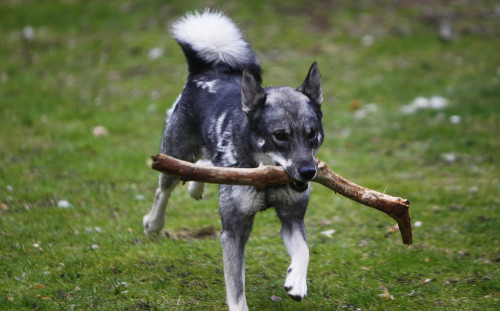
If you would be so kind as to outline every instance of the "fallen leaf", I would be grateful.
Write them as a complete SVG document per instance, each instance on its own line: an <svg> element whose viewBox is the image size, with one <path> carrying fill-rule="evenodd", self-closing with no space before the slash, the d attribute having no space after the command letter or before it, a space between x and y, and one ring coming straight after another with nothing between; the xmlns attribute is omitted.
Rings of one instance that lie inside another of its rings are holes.
<svg viewBox="0 0 500 311"><path fill-rule="evenodd" d="M332 236L336 231L335 229L332 229L328 230L320 232L320 234L327 236L328 238L332 238Z"/></svg>
<svg viewBox="0 0 500 311"><path fill-rule="evenodd" d="M45 300L51 300L51 298L49 297L38 295L36 295L35 298Z"/></svg>
<svg viewBox="0 0 500 311"><path fill-rule="evenodd" d="M399 226L396 224L397 225L389 226L387 228L387 234L391 234L397 232L399 230Z"/></svg>
<svg viewBox="0 0 500 311"><path fill-rule="evenodd" d="M349 108L353 110L357 110L357 109L361 108L362 104L360 100L356 99L354 100L352 100L349 104Z"/></svg>
<svg viewBox="0 0 500 311"><path fill-rule="evenodd" d="M394 300L394 296L390 294L387 288L385 287L383 287L383 293L378 295L378 297L384 300L388 300L389 299Z"/></svg>

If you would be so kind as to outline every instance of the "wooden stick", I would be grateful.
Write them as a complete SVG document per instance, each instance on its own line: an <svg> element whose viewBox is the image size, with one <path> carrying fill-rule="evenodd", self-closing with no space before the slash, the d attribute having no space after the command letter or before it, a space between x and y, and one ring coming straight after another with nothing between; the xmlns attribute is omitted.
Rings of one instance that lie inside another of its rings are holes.
<svg viewBox="0 0 500 311"><path fill-rule="evenodd" d="M204 166L199 166L190 162L184 161L162 154L152 156L153 161L152 168L166 174L177 176L183 181L193 181L223 184L244 185L252 185L261 190L273 185L278 185L290 183L294 181L285 171L281 166L261 166L254 168L235 168ZM360 186L349 181L328 168L324 162L318 161L318 172L316 177L311 181L319 183L329 188L335 192L355 201L383 212L395 219L398 224L404 244L408 245L413 242L412 233L411 218L409 212L409 201L405 199L388 195L369 189Z"/></svg>

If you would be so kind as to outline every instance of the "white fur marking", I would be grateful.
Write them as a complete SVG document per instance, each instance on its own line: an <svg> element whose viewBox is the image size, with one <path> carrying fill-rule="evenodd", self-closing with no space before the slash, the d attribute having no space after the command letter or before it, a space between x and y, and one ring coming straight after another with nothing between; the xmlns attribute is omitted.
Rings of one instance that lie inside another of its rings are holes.
<svg viewBox="0 0 500 311"><path fill-rule="evenodd" d="M217 136L217 150L224 154L223 159L223 164L227 166L234 165L237 161L234 155L235 151L236 150L231 138L232 134L232 123L230 120L225 129L222 128L225 119L228 112L225 112L219 116L216 122L215 133ZM223 146L225 142L227 145Z"/></svg>
<svg viewBox="0 0 500 311"><path fill-rule="evenodd" d="M170 118L173 113L173 112L180 101L181 97L182 97L182 94L183 93L179 94L175 101L171 107L171 108L168 109L166 113L167 113L167 117L166 120L167 122L169 118Z"/></svg>
<svg viewBox="0 0 500 311"><path fill-rule="evenodd" d="M285 288L289 288L288 295L302 298L306 296L307 292L307 272L309 260L309 252L307 244L299 230L295 230L290 234L285 232L282 237L285 245L292 260L291 264L288 269L289 272L284 285Z"/></svg>
<svg viewBox="0 0 500 311"><path fill-rule="evenodd" d="M284 158L282 155L275 153L269 153L269 156L276 162L284 168L286 169L290 167L291 167L292 163L292 161L293 160Z"/></svg>
<svg viewBox="0 0 500 311"><path fill-rule="evenodd" d="M261 138L262 139L258 139L257 146L258 144L258 147L262 148L265 144L265 140Z"/></svg>
<svg viewBox="0 0 500 311"><path fill-rule="evenodd" d="M185 17L173 24L172 29L172 33L175 39L181 43L190 45L205 61L219 63L221 62L237 68L239 64L257 62L243 36L239 29L230 19L219 12L213 12L206 10L201 14L198 12L187 14Z"/></svg>
<svg viewBox="0 0 500 311"><path fill-rule="evenodd" d="M247 311L249 310L246 302L246 298L244 295L237 304L233 302L229 299L229 294L228 296L227 302L229 310L230 311Z"/></svg>
<svg viewBox="0 0 500 311"><path fill-rule="evenodd" d="M217 80L208 81L194 80L194 81L196 84L196 86L208 91L210 93L215 94L216 92L216 88Z"/></svg>

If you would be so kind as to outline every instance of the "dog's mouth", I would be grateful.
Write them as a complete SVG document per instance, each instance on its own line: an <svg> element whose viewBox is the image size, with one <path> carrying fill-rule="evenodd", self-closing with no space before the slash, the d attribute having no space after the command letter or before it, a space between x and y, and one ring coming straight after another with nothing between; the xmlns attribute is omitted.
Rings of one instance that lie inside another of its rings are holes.
<svg viewBox="0 0 500 311"><path fill-rule="evenodd" d="M303 192L307 190L309 185L310 184L298 181L295 181L289 184L292 189L298 192Z"/></svg>

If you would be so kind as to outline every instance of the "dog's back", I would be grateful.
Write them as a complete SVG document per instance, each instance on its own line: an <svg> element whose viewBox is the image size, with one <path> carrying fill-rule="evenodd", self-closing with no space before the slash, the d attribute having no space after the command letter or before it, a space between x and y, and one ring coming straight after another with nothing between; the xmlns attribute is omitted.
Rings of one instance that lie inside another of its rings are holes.
<svg viewBox="0 0 500 311"><path fill-rule="evenodd" d="M195 126L191 131L197 131L200 136L200 145L207 150L212 162L217 165L230 166L248 166L252 165L251 161L242 155L237 157L235 153L246 153L237 151L237 146L245 147L235 141L240 138L232 133L247 120L241 107L241 78L244 71L252 75L256 81L261 82L261 71L258 58L240 31L229 18L218 12L205 11L201 14L197 13L189 14L172 25L172 31L173 37L180 45L186 57L189 73L188 80L179 100L173 109L179 109L179 113L187 117L184 123L188 122ZM182 128L186 128L186 124L182 124Z"/></svg>

